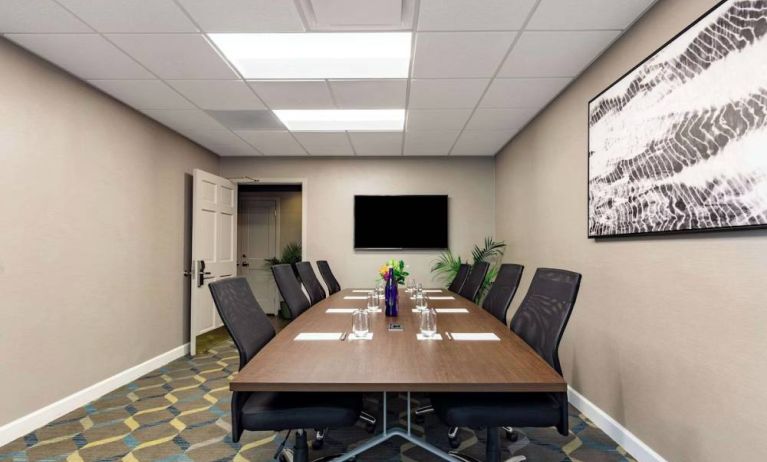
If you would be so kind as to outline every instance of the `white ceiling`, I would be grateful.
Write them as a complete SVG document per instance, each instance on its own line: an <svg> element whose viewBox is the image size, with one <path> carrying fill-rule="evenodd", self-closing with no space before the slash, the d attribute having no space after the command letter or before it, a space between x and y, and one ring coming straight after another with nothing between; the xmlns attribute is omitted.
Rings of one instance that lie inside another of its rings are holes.
<svg viewBox="0 0 767 462"><path fill-rule="evenodd" d="M401 156L492 156L632 24L656 0L139 0L1 0L0 5L0 34L222 156L347 156ZM409 79L255 81L244 80L204 34L228 32L318 32L323 31L415 31ZM405 132L289 132L270 111L276 109L397 109L407 108Z"/></svg>

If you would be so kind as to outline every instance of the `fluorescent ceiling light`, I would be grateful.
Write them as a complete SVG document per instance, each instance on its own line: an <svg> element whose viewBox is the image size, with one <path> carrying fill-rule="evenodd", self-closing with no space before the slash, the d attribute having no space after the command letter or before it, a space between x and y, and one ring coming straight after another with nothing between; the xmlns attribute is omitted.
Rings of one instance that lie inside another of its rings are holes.
<svg viewBox="0 0 767 462"><path fill-rule="evenodd" d="M289 130L294 131L400 131L404 130L405 109L386 109L384 110L273 110L275 114Z"/></svg>
<svg viewBox="0 0 767 462"><path fill-rule="evenodd" d="M218 48L246 79L297 79L320 78L408 78L411 50L411 32L385 32L378 33L221 33L208 35Z"/></svg>

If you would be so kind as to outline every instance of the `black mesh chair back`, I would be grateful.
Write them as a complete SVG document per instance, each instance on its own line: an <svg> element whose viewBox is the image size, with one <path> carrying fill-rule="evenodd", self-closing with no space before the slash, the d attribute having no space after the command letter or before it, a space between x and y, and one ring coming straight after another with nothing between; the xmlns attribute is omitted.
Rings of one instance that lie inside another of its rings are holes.
<svg viewBox="0 0 767 462"><path fill-rule="evenodd" d="M481 262L475 263L470 272L465 283L458 294L472 301L476 301L478 295L490 266L489 263L483 261Z"/></svg>
<svg viewBox="0 0 767 462"><path fill-rule="evenodd" d="M286 303L291 313L292 318L296 318L312 305L304 293L291 265L289 264L280 264L272 266L272 271L278 288L282 297Z"/></svg>
<svg viewBox="0 0 767 462"><path fill-rule="evenodd" d="M303 284L308 294L312 305L317 303L326 297L325 291L322 287L312 267L310 262L300 262L296 264L296 268Z"/></svg>
<svg viewBox="0 0 767 462"><path fill-rule="evenodd" d="M246 365L275 335L275 330L255 298L246 279L242 277L232 277L210 283L209 288L217 310L226 328L234 342L239 352L239 365L240 369Z"/></svg>
<svg viewBox="0 0 767 462"><path fill-rule="evenodd" d="M459 293L461 290L469 274L470 269L470 265L466 264L461 264L455 278L453 280L448 288L448 290L454 293Z"/></svg>
<svg viewBox="0 0 767 462"><path fill-rule="evenodd" d="M505 325L506 323L506 317L509 306L518 288L524 268L523 266L515 264L502 264L494 281L483 302L483 308L489 312Z"/></svg>
<svg viewBox="0 0 767 462"><path fill-rule="evenodd" d="M331 295L340 291L341 287L337 280L334 276L331 270L327 261L323 260L319 260L317 263L318 268L328 290L328 294Z"/></svg>
<svg viewBox="0 0 767 462"><path fill-rule="evenodd" d="M529 289L522 303L512 319L511 324L511 330L521 337L527 343L561 375L562 372L558 356L558 348L576 300L581 280L581 274L560 269L538 268L534 276Z"/></svg>

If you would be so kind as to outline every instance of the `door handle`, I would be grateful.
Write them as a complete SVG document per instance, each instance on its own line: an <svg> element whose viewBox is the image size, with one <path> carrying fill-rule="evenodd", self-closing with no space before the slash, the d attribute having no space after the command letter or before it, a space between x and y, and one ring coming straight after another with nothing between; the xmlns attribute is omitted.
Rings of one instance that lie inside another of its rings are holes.
<svg viewBox="0 0 767 462"><path fill-rule="evenodd" d="M210 275L211 273L205 271L205 261L201 259L199 267L197 283L197 287L201 287L204 285L204 281L208 279L212 279L212 277L205 277L206 275Z"/></svg>
<svg viewBox="0 0 767 462"><path fill-rule="evenodd" d="M241 266L244 267L249 267L249 264L246 259L247 259L246 253L242 255L242 259Z"/></svg>

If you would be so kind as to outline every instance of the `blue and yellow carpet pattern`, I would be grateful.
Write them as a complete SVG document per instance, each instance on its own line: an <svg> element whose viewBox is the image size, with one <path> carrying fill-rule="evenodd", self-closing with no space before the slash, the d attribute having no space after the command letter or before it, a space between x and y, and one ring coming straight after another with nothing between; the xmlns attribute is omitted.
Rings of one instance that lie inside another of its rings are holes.
<svg viewBox="0 0 767 462"><path fill-rule="evenodd" d="M180 462L193 461L271 461L284 433L246 432L239 443L232 442L230 435L229 399L228 382L237 371L238 355L230 340L215 345L204 355L182 358L106 395L7 445L0 448L0 461L124 461L128 462L147 461ZM514 443L504 441L504 459L514 455L526 455L530 461L541 462L579 461L588 462L634 461L631 457L577 411L571 407L570 435L564 438L553 429L520 429L520 438ZM397 438L358 457L357 461L431 461L437 459L419 448ZM330 430L323 450L310 452L311 458L337 453L361 443L370 436L360 423L360 427ZM414 432L437 446L447 449L446 429L435 416L429 416L423 426L414 425ZM484 432L462 429L460 435L464 452L482 459L484 447ZM405 422L405 400L392 394L389 400L389 422ZM378 416L378 396L372 394L365 404L369 412Z"/></svg>

